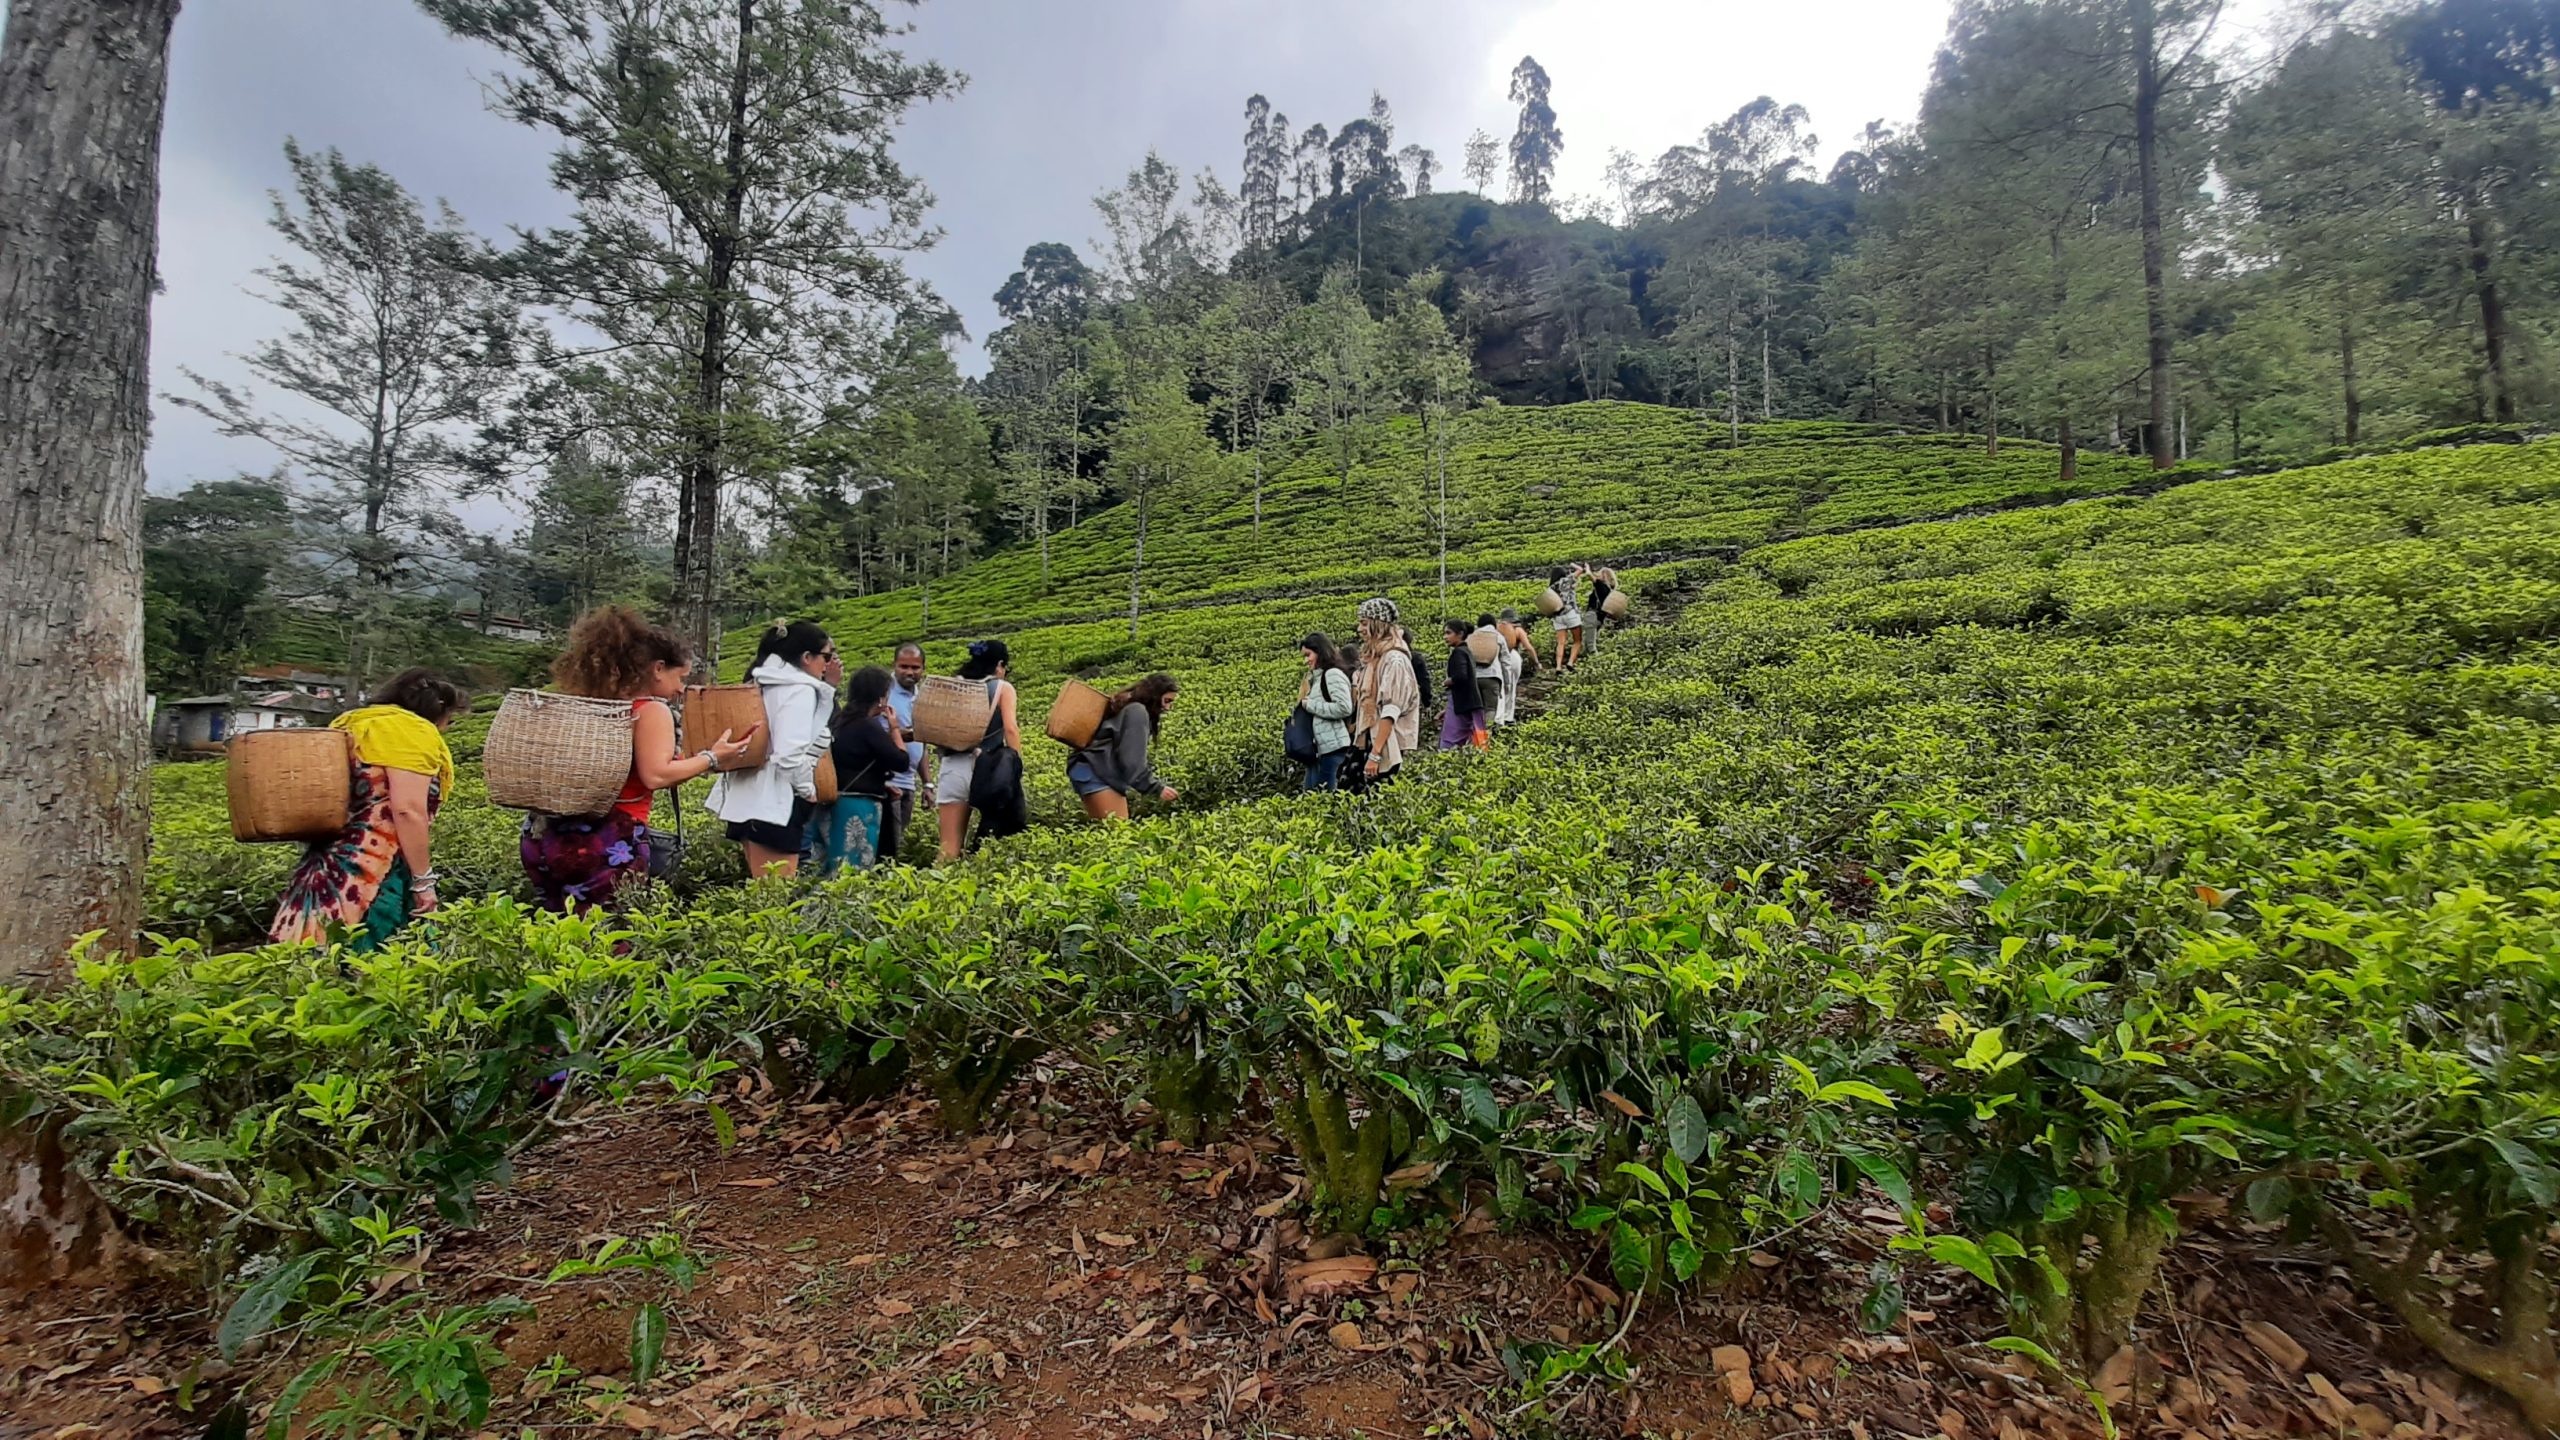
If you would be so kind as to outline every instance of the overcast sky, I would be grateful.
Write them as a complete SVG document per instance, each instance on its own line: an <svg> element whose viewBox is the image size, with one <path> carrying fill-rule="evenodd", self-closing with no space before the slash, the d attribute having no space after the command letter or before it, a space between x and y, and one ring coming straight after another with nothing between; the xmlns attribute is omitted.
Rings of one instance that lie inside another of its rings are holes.
<svg viewBox="0 0 2560 1440"><path fill-rule="evenodd" d="M982 338L995 322L991 297L1031 242L1065 239L1092 258L1092 199L1154 147L1188 173L1210 164L1235 185L1246 96L1260 91L1299 128L1363 115L1373 88L1393 105L1397 142L1431 146L1454 187L1463 140L1477 126L1507 140L1515 118L1506 79L1524 53L1547 68L1564 139L1559 194L1599 193L1612 146L1650 158L1763 93L1809 107L1826 162L1870 120L1912 117L1950 6L1947 0L1305 0L1283 6L1232 0L926 0L907 46L970 77L960 97L912 112L899 150L936 194L941 243L911 262ZM405 0L188 0L176 27L160 238L166 290L154 306L154 391L181 385L180 366L230 380L241 372L228 357L276 328L251 273L272 252L268 192L285 182L280 147L286 136L384 167L420 196L445 198L485 235L566 214L547 181L548 141L485 113L478 78L495 64L490 51L449 39ZM155 490L273 465L261 446L216 435L208 420L161 403L148 461Z"/></svg>

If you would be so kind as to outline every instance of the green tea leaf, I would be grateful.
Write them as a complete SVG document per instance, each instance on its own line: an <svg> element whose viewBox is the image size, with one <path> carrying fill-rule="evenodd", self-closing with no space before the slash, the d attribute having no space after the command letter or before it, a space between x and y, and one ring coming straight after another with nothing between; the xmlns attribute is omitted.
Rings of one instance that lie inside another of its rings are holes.
<svg viewBox="0 0 2560 1440"><path fill-rule="evenodd" d="M1694 1096L1684 1091L1674 1099L1664 1117L1666 1136L1672 1152L1686 1163L1695 1163L1706 1148L1710 1126L1703 1108Z"/></svg>
<svg viewBox="0 0 2560 1440"><path fill-rule="evenodd" d="M309 1250L289 1260L244 1290L226 1313L216 1331L216 1343L225 1360L235 1359L248 1343L271 1328L277 1317L299 1297L302 1288L312 1271L329 1251Z"/></svg>
<svg viewBox="0 0 2560 1440"><path fill-rule="evenodd" d="M667 1331L667 1320L662 1306L654 1301L640 1307L632 1322L630 1354L634 1389L645 1388L655 1376L660 1364Z"/></svg>

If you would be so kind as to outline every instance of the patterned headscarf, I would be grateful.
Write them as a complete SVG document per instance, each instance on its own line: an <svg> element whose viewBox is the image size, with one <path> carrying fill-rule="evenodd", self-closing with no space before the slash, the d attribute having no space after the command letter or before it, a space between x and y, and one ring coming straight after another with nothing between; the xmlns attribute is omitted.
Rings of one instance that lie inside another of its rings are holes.
<svg viewBox="0 0 2560 1440"><path fill-rule="evenodd" d="M1365 622L1396 623L1400 619L1398 608L1390 598L1379 596L1362 602L1358 608L1359 618Z"/></svg>

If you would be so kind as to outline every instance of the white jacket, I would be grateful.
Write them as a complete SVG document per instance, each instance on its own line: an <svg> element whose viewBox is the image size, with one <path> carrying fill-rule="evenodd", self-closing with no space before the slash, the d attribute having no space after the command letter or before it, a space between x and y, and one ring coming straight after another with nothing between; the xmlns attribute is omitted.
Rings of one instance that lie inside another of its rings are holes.
<svg viewBox="0 0 2560 1440"><path fill-rule="evenodd" d="M714 781L705 804L710 813L724 821L759 821L788 825L795 798L815 801L815 769L832 742L828 724L836 700L834 687L777 657L768 657L748 678L759 685L770 736L767 763L753 770L724 772ZM697 745L717 737L696 737Z"/></svg>

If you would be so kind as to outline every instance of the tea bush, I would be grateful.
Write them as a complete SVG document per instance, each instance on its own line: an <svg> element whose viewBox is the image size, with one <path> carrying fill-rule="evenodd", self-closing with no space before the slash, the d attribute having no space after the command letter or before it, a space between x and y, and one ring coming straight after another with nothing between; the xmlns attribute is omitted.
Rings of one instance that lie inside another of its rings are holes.
<svg viewBox="0 0 2560 1440"><path fill-rule="evenodd" d="M2132 1338L2187 1198L2218 1194L2323 1244L2424 1342L2552 1424L2551 1235L2560 1218L2560 630L2560 443L2429 450L2032 511L1791 540L1629 575L1639 595L1688 599L1670 623L1613 634L1540 716L1486 754L1431 755L1370 796L1266 798L1299 628L1349 619L1333 596L1169 612L1135 651L1108 621L1038 627L1017 637L1027 694L1066 670L1186 675L1168 742L1177 779L1229 803L1114 828L1039 827L958 868L855 876L796 897L733 888L608 929L477 903L368 958L168 945L125 966L92 959L70 990L0 1003L0 1076L65 1130L108 1194L149 1233L229 1259L274 1246L337 1246L346 1216L432 1194L455 1207L558 1107L649 1094L706 1108L727 1066L760 1065L786 1090L857 1097L917 1083L956 1129L987 1123L1012 1076L1048 1057L1075 1059L1183 1138L1268 1126L1298 1158L1323 1225L1366 1235L1424 1225L1479 1197L1511 1221L1588 1230L1629 1289L1688 1284L1787 1234L1836 1195L1871 1186L1910 1216L1907 1250L1977 1276L2023 1336L2074 1369L2098 1366ZM1521 599L1518 583L1481 582L1465 603Z"/></svg>

